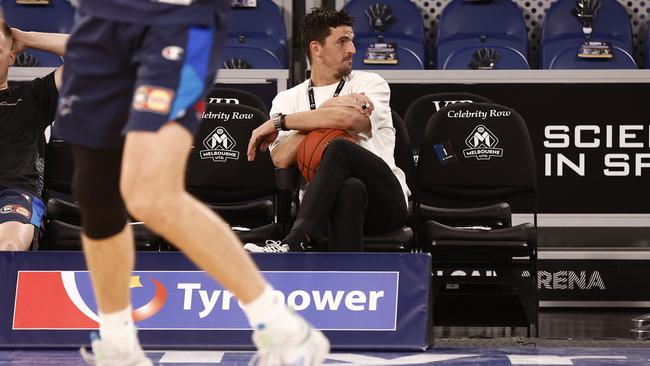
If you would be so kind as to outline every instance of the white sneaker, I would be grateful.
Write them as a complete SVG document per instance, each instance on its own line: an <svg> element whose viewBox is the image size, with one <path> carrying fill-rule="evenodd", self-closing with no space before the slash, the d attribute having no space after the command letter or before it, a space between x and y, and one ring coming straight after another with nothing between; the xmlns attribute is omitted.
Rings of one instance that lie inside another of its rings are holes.
<svg viewBox="0 0 650 366"><path fill-rule="evenodd" d="M128 354L118 354L112 353L109 347L104 344L97 333L93 332L91 335L91 345L92 353L89 353L83 346L80 350L80 353L83 359L88 365L103 366L153 366L152 362L145 354L138 343Z"/></svg>
<svg viewBox="0 0 650 366"><path fill-rule="evenodd" d="M252 253L285 253L289 252L289 244L282 244L281 241L270 240L266 240L266 246L259 246L253 243L248 243L244 245L244 249Z"/></svg>
<svg viewBox="0 0 650 366"><path fill-rule="evenodd" d="M271 330L272 329L254 330L252 339L259 352L250 360L249 366L316 366L321 365L329 353L330 345L328 340L321 331L315 329L303 319L297 315L293 314L301 324L302 334L280 334L279 329Z"/></svg>

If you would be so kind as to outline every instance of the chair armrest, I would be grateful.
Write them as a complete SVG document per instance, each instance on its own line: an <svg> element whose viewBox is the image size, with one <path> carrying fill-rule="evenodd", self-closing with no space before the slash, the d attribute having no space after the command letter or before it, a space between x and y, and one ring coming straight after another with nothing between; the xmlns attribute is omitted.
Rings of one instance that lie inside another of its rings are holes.
<svg viewBox="0 0 650 366"><path fill-rule="evenodd" d="M464 226L483 225L491 227L507 227L511 226L511 206L507 203L498 203L492 205L468 208L443 208L424 205L420 205L418 209L417 214L421 221L434 220L450 226Z"/></svg>

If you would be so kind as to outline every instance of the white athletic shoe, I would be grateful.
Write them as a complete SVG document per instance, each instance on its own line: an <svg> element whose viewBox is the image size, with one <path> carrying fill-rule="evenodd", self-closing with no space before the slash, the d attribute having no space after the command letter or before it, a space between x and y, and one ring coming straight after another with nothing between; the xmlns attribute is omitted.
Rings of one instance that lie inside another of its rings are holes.
<svg viewBox="0 0 650 366"><path fill-rule="evenodd" d="M273 330L269 329L255 330L252 338L254 343L258 349L258 353L250 360L249 366L316 366L321 365L329 353L330 345L328 340L321 331L315 329L298 315L291 314L297 318L301 325L302 334L280 334L283 330L282 326Z"/></svg>
<svg viewBox="0 0 650 366"><path fill-rule="evenodd" d="M285 253L289 252L289 244L282 244L281 241L270 240L266 240L266 246L259 246L253 243L248 243L244 245L244 249L252 253Z"/></svg>
<svg viewBox="0 0 650 366"><path fill-rule="evenodd" d="M128 354L118 354L112 353L110 349L104 344L97 333L93 332L91 335L91 345L92 353L88 352L83 346L80 350L80 353L83 359L88 365L103 366L153 366L152 362L145 354L138 343Z"/></svg>

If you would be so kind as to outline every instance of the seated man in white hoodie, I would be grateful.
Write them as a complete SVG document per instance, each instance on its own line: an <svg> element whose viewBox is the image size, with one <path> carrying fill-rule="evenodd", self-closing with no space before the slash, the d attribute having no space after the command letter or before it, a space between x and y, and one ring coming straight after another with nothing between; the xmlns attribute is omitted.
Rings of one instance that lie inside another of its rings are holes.
<svg viewBox="0 0 650 366"><path fill-rule="evenodd" d="M306 243L327 235L328 251L363 251L363 235L384 233L404 227L407 219L407 201L409 192L403 172L396 166L393 155L395 139L390 107L390 90L386 81L377 74L352 70L352 57L356 52L353 42L352 18L344 10L338 12L314 8L304 19L302 28L304 45L312 67L310 79L277 95L273 102L270 119L253 131L248 149L248 160L254 159L258 145L263 152L269 147L274 164L282 169L296 163L298 147L308 132L321 128L343 129L355 137L356 143L343 139L336 139L325 149L318 169L312 180L305 188L296 222L287 236L279 242L269 242L264 247L248 244L244 247L251 252L276 252L301 251Z"/></svg>

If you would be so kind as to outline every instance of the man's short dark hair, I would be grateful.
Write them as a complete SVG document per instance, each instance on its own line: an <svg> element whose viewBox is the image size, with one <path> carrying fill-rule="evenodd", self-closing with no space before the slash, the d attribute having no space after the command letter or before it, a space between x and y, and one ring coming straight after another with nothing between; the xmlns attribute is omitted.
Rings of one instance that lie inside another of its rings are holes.
<svg viewBox="0 0 650 366"><path fill-rule="evenodd" d="M4 20L0 20L0 23L2 23L1 28L2 33L4 36L6 41L11 45L12 45L13 40L11 28L10 27Z"/></svg>
<svg viewBox="0 0 650 366"><path fill-rule="evenodd" d="M311 56L309 46L312 41L316 41L323 45L325 40L331 33L331 28L335 28L341 26L352 26L353 19L346 10L335 11L319 8L312 8L310 12L303 18L302 28L303 46L307 56L311 62Z"/></svg>

